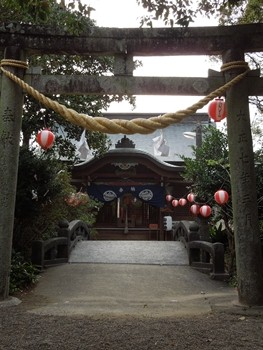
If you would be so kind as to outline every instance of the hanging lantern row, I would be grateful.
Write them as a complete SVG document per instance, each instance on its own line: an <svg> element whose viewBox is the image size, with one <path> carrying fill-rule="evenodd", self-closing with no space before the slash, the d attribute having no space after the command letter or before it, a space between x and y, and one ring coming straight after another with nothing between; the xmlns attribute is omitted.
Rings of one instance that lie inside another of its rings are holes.
<svg viewBox="0 0 263 350"><path fill-rule="evenodd" d="M176 199L171 195L170 194L166 195L166 201L169 202L175 207L179 205L183 206L187 204L187 201L191 203L193 203L195 200L195 194L191 193L190 192L187 196L187 199L184 198ZM226 203L228 203L227 202L229 198L229 194L224 190L219 190L215 192L214 197L215 201L219 204L222 205Z"/></svg>
<svg viewBox="0 0 263 350"><path fill-rule="evenodd" d="M187 204L187 200L184 198L180 198L179 200L175 199L172 200L171 203L173 207L177 207L178 205L181 206L185 206Z"/></svg>
<svg viewBox="0 0 263 350"><path fill-rule="evenodd" d="M65 200L68 205L74 207L84 204L86 204L88 202L89 198L87 193L79 192L75 193L73 193L68 197Z"/></svg>
<svg viewBox="0 0 263 350"><path fill-rule="evenodd" d="M204 217L208 217L211 215L212 211L211 207L210 206L205 204L205 205L200 206L196 204L192 204L194 205L191 205L190 210L192 214L197 215L199 214ZM215 192L214 197L215 201L219 204L222 205L228 202L229 197L228 193L224 190L219 190Z"/></svg>
<svg viewBox="0 0 263 350"><path fill-rule="evenodd" d="M204 217L208 217L211 215L212 211L211 207L209 205L205 204L204 205L192 204L190 207L190 212L195 215L199 215L199 214ZM183 206L187 204L187 201L191 203L195 202L195 196L192 192L187 195L187 200L184 198L176 199L171 195L170 194L166 195L166 200L171 203L173 207L177 207L178 205ZM214 197L215 201L220 205L226 204L229 198L229 197L228 193L224 190L219 190L215 192Z"/></svg>
<svg viewBox="0 0 263 350"><path fill-rule="evenodd" d="M174 198L173 196L168 194L167 196L166 194L166 199L169 203L170 201L173 207L177 207L178 205L181 206L185 206L187 204L187 200L184 198L180 198L179 200L175 199Z"/></svg>
<svg viewBox="0 0 263 350"><path fill-rule="evenodd" d="M226 118L227 114L225 100L222 98L216 98L209 104L208 109L208 113L209 117L215 121L215 122L219 122L225 118Z"/></svg>
<svg viewBox="0 0 263 350"><path fill-rule="evenodd" d="M39 144L41 148L45 150L49 149L53 146L55 139L55 135L49 130L51 129L44 129L40 131L39 131L36 138L37 143Z"/></svg>
<svg viewBox="0 0 263 350"><path fill-rule="evenodd" d="M197 215L199 214L204 217L209 217L211 215L212 211L211 207L208 205L203 205L201 206L196 204L192 204L190 208L190 212L195 215Z"/></svg>

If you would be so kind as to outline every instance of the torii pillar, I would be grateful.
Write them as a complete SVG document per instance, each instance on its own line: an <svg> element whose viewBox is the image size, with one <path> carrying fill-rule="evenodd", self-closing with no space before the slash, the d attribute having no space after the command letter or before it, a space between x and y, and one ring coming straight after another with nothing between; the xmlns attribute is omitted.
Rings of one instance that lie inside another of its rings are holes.
<svg viewBox="0 0 263 350"><path fill-rule="evenodd" d="M19 148L21 132L23 100L23 94L21 88L2 73L2 78L0 112L0 301L8 298L9 294L9 284L11 264L12 241L13 233L17 178L19 154ZM9 47L5 49L5 59L16 60L23 60L22 53L18 47ZM22 78L25 70L8 66L5 68Z"/></svg>
<svg viewBox="0 0 263 350"><path fill-rule="evenodd" d="M244 79L226 91L227 118L227 128L229 148L232 200L235 240L238 293L239 303L250 306L263 305L263 267L259 228L256 182L254 166L254 160L249 111L247 78ZM223 64L236 61L244 61L244 53L237 49L232 49L224 53L223 58ZM225 72L225 78L227 82L245 70L239 69L233 68Z"/></svg>

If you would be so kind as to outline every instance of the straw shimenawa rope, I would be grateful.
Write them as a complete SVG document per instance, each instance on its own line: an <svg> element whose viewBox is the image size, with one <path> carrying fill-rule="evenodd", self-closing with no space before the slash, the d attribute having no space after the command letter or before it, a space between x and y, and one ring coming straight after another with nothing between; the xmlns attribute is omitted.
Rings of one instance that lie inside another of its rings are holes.
<svg viewBox="0 0 263 350"><path fill-rule="evenodd" d="M159 129L165 128L173 124L178 123L188 116L193 115L196 111L200 109L213 99L219 96L223 96L225 91L243 79L249 70L248 64L243 61L230 62L222 66L221 70L224 71L236 68L241 69L245 69L245 71L233 78L233 79L211 93L186 109L178 111L174 113L168 113L160 115L156 117L144 118L136 118L131 120L115 119L109 119L102 117L94 117L79 113L45 96L26 83L11 72L3 68L3 66L9 66L27 69L27 63L22 61L10 60L5 59L1 61L1 69L4 74L20 86L23 90L34 98L47 108L51 109L59 114L71 123L80 126L85 129L93 131L97 131L110 134L137 134L149 134Z"/></svg>

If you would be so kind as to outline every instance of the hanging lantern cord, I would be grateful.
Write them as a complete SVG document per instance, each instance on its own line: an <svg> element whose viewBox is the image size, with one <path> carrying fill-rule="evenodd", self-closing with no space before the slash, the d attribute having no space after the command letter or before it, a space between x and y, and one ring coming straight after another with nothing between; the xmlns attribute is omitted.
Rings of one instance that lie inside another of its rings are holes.
<svg viewBox="0 0 263 350"><path fill-rule="evenodd" d="M176 123L178 123L188 116L193 115L198 110L202 108L216 97L224 95L225 91L237 83L245 77L249 70L247 62L241 61L230 62L223 65L220 71L225 71L231 69L242 69L246 70L219 88L215 90L191 106L186 109L178 111L174 113L168 113L155 117L147 118L137 118L130 120L114 119L110 120L103 117L94 117L79 113L45 96L26 83L15 75L2 66L12 66L27 69L27 63L25 62L5 59L1 61L0 68L5 75L18 84L21 88L47 108L51 109L63 117L69 122L91 131L97 131L110 134L149 134L159 129L165 128Z"/></svg>

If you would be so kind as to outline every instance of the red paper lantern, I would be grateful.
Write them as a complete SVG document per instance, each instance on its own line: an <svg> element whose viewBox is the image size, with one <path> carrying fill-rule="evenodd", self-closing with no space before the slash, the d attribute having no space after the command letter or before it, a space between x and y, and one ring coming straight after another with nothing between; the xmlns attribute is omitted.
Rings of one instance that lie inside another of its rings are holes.
<svg viewBox="0 0 263 350"><path fill-rule="evenodd" d="M204 217L208 217L210 216L212 211L210 206L208 205L203 205L202 207L201 205L200 211L200 215L202 215Z"/></svg>
<svg viewBox="0 0 263 350"><path fill-rule="evenodd" d="M215 122L219 122L226 117L226 107L224 99L220 98L217 98L211 102L208 107L208 113L209 117L213 119Z"/></svg>
<svg viewBox="0 0 263 350"><path fill-rule="evenodd" d="M197 215L198 215L200 210L200 206L196 204L192 204L194 205L191 205L190 210L192 214Z"/></svg>
<svg viewBox="0 0 263 350"><path fill-rule="evenodd" d="M169 194L167 195L166 196L166 201L170 202L171 200L172 202L173 196Z"/></svg>
<svg viewBox="0 0 263 350"><path fill-rule="evenodd" d="M172 206L174 207L178 206L178 200L177 199L173 199L172 202Z"/></svg>
<svg viewBox="0 0 263 350"><path fill-rule="evenodd" d="M181 206L185 206L187 204L187 200L184 198L180 198L179 201L179 205Z"/></svg>
<svg viewBox="0 0 263 350"><path fill-rule="evenodd" d="M75 194L71 194L71 195L65 198L66 203L71 206L73 206L73 207L78 205L78 203L76 199Z"/></svg>
<svg viewBox="0 0 263 350"><path fill-rule="evenodd" d="M215 192L214 197L215 201L219 204L224 204L228 201L229 197L228 193L224 190L217 190L219 191Z"/></svg>
<svg viewBox="0 0 263 350"><path fill-rule="evenodd" d="M195 199L195 195L193 193L189 193L187 196L187 200L190 202L194 202Z"/></svg>
<svg viewBox="0 0 263 350"><path fill-rule="evenodd" d="M78 206L82 204L86 204L89 200L89 198L88 194L80 192L76 193L73 193L64 200L67 202L68 206L69 205L73 207L74 207Z"/></svg>
<svg viewBox="0 0 263 350"><path fill-rule="evenodd" d="M39 131L36 138L37 143L41 146L42 149L46 150L52 147L54 143L55 139L55 135L48 129L44 129L40 131Z"/></svg>

